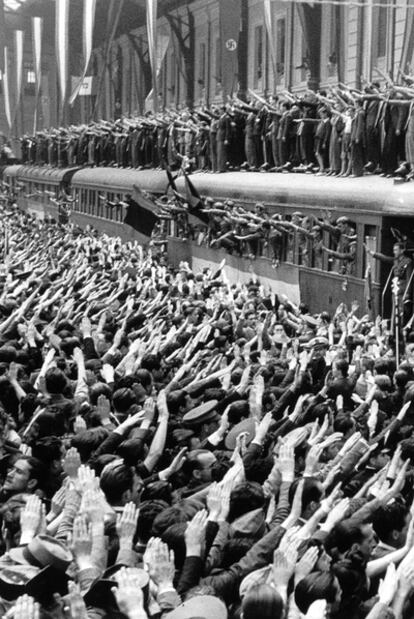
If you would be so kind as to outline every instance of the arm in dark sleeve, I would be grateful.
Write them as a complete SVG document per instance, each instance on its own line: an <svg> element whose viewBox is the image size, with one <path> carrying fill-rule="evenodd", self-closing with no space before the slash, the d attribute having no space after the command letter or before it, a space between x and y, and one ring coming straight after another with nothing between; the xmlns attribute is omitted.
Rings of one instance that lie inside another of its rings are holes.
<svg viewBox="0 0 414 619"><path fill-rule="evenodd" d="M83 341L83 350L84 356L86 360L95 359L99 359L99 357L96 351L94 343L92 337L86 337Z"/></svg>

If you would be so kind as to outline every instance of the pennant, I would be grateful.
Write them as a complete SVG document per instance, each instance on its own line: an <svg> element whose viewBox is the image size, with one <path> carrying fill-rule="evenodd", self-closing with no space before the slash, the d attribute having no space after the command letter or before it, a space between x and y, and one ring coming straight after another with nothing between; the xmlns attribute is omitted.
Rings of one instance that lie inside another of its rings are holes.
<svg viewBox="0 0 414 619"><path fill-rule="evenodd" d="M157 16L158 0L146 0L146 21L147 27L148 49L152 74L153 93L154 111L155 113L157 110L157 100L158 96L157 89Z"/></svg>
<svg viewBox="0 0 414 619"><path fill-rule="evenodd" d="M23 66L23 42L24 32L21 30L15 30L14 34L15 44L15 57L16 79L16 109L15 114L17 114L17 111L20 105L21 96L22 88Z"/></svg>
<svg viewBox="0 0 414 619"><path fill-rule="evenodd" d="M209 222L209 218L207 214L201 211L204 205L203 201L200 195L190 179L186 173L184 172L186 200L189 205L189 213L197 218L201 221L206 224Z"/></svg>
<svg viewBox="0 0 414 619"><path fill-rule="evenodd" d="M69 13L69 0L55 0L56 13L55 34L55 47L59 82L61 103L63 108L66 98L67 85L68 77L68 35Z"/></svg>
<svg viewBox="0 0 414 619"><path fill-rule="evenodd" d="M154 212L156 208L155 204L143 194L142 190L137 185L133 185L134 191L133 196L128 201L128 208L127 213L124 219L124 223L130 226L145 236L150 237L154 227L158 219Z"/></svg>
<svg viewBox="0 0 414 619"><path fill-rule="evenodd" d="M365 275L364 288L364 296L366 303L366 307L370 320L373 320L375 316L374 315L375 313L373 305L373 300L372 279L372 275L370 266L367 266Z"/></svg>
<svg viewBox="0 0 414 619"><path fill-rule="evenodd" d="M33 132L35 133L37 130L38 108L41 85L41 65L42 45L43 19L40 17L32 17L32 36L33 58L33 62L36 84L34 119L34 127Z"/></svg>
<svg viewBox="0 0 414 619"><path fill-rule="evenodd" d="M168 187L171 187L174 192L177 192L177 187L175 181L177 177L178 176L173 176L173 175L169 166L168 163L164 162L166 173L168 178L168 182L167 189L168 191Z"/></svg>
<svg viewBox="0 0 414 619"><path fill-rule="evenodd" d="M68 103L72 106L78 95L82 84L86 76L91 56L93 44L93 35L96 7L96 0L84 0L83 15L83 45L84 67L78 83L71 95Z"/></svg>
<svg viewBox="0 0 414 619"><path fill-rule="evenodd" d="M7 122L9 126L10 132L12 128L12 121L10 99L9 79L8 60L8 48L4 46L4 62L3 81L4 97L5 107L5 111Z"/></svg>
<svg viewBox="0 0 414 619"><path fill-rule="evenodd" d="M4 52L5 32L6 30L5 25L4 2L4 0L0 0L0 71L3 73L5 69L4 58Z"/></svg>
<svg viewBox="0 0 414 619"><path fill-rule="evenodd" d="M221 49L221 79L223 91L223 98L227 102L227 96L231 96L237 90L238 84L238 56L239 38L241 27L241 0L222 0L219 4L220 35Z"/></svg>
<svg viewBox="0 0 414 619"><path fill-rule="evenodd" d="M275 46L273 30L273 21L271 9L271 4L270 0L264 0L264 20L267 33L267 37L268 45L271 61L274 76L275 84L277 81L278 74L277 65L276 50Z"/></svg>

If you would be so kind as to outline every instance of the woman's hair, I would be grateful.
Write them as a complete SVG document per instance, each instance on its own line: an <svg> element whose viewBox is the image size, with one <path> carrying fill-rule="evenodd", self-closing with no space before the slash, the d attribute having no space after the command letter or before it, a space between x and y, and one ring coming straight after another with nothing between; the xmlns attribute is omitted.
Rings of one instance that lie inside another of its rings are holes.
<svg viewBox="0 0 414 619"><path fill-rule="evenodd" d="M325 599L327 602L332 604L336 598L338 590L338 583L334 575L329 572L314 572L298 582L295 589L295 601L298 608L302 613L306 614L311 604L318 599Z"/></svg>
<svg viewBox="0 0 414 619"><path fill-rule="evenodd" d="M250 588L243 599L242 606L243 619L282 619L284 611L283 599L276 589L266 584L260 584Z"/></svg>

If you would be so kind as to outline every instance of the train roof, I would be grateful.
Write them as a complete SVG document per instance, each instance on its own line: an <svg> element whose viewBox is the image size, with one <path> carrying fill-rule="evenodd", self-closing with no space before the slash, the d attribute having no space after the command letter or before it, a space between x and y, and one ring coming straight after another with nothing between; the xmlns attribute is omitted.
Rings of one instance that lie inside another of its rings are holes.
<svg viewBox="0 0 414 619"><path fill-rule="evenodd" d="M20 169L23 167L25 167L20 164L15 164L11 165L8 165L4 167L3 171L3 175L5 175L9 177L17 177Z"/></svg>
<svg viewBox="0 0 414 619"><path fill-rule="evenodd" d="M147 191L159 194L164 194L167 190L168 179L165 171L152 169L144 170L138 170L134 169L95 167L97 168L84 168L77 171L72 178L72 183L74 187L96 187L113 191L132 191L134 184Z"/></svg>
<svg viewBox="0 0 414 619"><path fill-rule="evenodd" d="M364 211L386 215L414 216L414 183L409 182L395 183L390 179L373 176L366 176L358 178L340 178L302 174L238 172L229 172L221 175L201 173L191 174L191 181L202 196L212 196L215 200L226 199L238 200L247 203L262 202L266 204L298 207L321 208ZM182 176L175 181L180 192L184 192L184 180Z"/></svg>
<svg viewBox="0 0 414 619"><path fill-rule="evenodd" d="M79 169L78 167L62 168L57 168L45 166L35 166L20 165L16 166L9 166L5 169L4 174L10 176L15 176L20 180L56 184L68 181L75 171Z"/></svg>

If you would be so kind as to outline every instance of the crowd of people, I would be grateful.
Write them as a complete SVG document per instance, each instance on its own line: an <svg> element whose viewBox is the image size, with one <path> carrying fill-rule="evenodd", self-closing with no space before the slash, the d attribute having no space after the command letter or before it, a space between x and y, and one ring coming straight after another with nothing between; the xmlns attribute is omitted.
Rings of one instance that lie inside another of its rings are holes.
<svg viewBox="0 0 414 619"><path fill-rule="evenodd" d="M16 619L61 618L257 619L360 619L410 619L414 614L414 477L413 460L414 332L402 332L400 359L395 354L396 341L386 320L365 316L357 304L316 315L263 285L254 275L247 285L227 281L224 264L195 273L186 262L171 268L161 253L71 225L37 220L5 199L0 208L0 355L1 493L0 615Z"/></svg>
<svg viewBox="0 0 414 619"><path fill-rule="evenodd" d="M225 105L195 110L167 110L155 115L148 111L144 116L122 117L114 121L102 120L85 125L54 128L37 132L34 136L25 135L21 139L22 158L26 163L64 167L77 165L130 167L140 169L168 165L173 169L184 165L186 169L219 172L241 169L326 174L337 176L361 176L365 173L412 178L414 171L413 78L403 75L403 87L389 81L366 83L361 91L340 84L327 91L308 91L301 97L285 91L278 95L262 98L252 92L248 103L235 97Z"/></svg>

